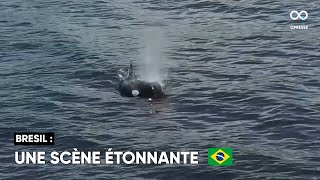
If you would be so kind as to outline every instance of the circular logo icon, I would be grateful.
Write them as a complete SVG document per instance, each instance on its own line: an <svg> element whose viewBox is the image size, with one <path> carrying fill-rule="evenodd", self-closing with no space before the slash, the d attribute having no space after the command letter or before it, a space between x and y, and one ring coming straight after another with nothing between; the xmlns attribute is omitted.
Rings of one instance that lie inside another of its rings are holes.
<svg viewBox="0 0 320 180"><path fill-rule="evenodd" d="M216 160L220 161L224 160L225 156L224 153L220 152L219 151L216 155Z"/></svg>

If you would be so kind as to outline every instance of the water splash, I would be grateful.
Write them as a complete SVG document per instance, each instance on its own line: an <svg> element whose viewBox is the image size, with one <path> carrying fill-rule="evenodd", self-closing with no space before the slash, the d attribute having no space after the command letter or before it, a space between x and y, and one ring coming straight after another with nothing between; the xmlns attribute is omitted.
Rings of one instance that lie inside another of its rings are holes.
<svg viewBox="0 0 320 180"><path fill-rule="evenodd" d="M145 81L152 82L157 82L162 86L164 86L167 80L167 74L165 71L165 63L166 59L165 54L166 44L167 42L165 38L163 30L159 28L154 27L144 30L142 41L143 48L142 49L141 53L142 57L140 59L139 64L140 68L139 68L138 72L140 79Z"/></svg>

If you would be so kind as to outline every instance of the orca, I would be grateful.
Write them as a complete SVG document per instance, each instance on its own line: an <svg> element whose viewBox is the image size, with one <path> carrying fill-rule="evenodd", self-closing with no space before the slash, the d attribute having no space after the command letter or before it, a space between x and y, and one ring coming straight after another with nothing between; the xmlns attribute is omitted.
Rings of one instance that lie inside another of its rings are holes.
<svg viewBox="0 0 320 180"><path fill-rule="evenodd" d="M155 99L159 99L165 97L165 95L162 86L157 82L149 82L141 80L139 80L133 70L133 66L131 61L127 74L122 70L119 70L118 74L119 78L119 91L122 96L131 97L139 97Z"/></svg>

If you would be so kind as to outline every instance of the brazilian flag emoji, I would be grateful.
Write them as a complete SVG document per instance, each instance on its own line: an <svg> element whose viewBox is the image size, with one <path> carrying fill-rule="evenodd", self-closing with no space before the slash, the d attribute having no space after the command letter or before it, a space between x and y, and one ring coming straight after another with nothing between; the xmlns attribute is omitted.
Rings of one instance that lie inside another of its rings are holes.
<svg viewBox="0 0 320 180"><path fill-rule="evenodd" d="M208 165L213 166L231 166L232 164L232 149L230 148L209 148L208 151Z"/></svg>

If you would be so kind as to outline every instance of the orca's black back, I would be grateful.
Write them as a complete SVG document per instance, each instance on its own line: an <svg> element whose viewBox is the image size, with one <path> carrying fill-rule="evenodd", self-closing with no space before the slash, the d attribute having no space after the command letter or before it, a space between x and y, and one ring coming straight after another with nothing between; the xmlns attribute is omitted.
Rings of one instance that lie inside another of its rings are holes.
<svg viewBox="0 0 320 180"><path fill-rule="evenodd" d="M140 97L151 98L159 98L164 97L164 94L162 88L160 84L156 82L147 82L139 80L124 80L119 83L119 91L122 96L132 97L134 96L132 92L133 90L137 90L139 92L138 96Z"/></svg>

